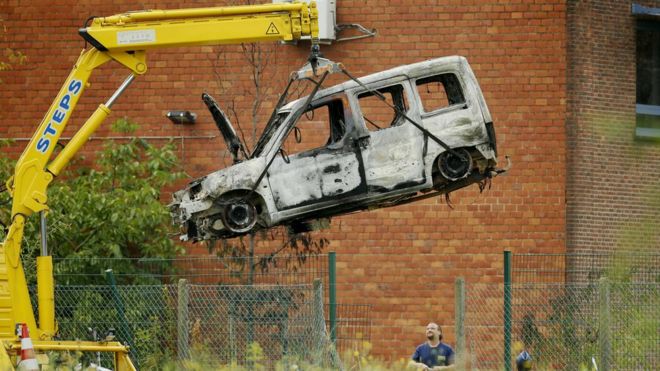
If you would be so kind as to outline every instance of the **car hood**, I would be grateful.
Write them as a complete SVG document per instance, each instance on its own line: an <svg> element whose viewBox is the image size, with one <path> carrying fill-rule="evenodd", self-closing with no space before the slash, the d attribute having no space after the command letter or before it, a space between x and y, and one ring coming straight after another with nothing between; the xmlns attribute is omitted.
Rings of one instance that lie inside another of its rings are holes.
<svg viewBox="0 0 660 371"><path fill-rule="evenodd" d="M178 191L173 194L173 201L170 207L176 207L181 214L182 219L188 219L192 214L204 211L212 207L214 201L227 192L238 191L251 190L255 188L255 184L259 179L265 167L265 159L261 156L214 172L206 176L196 179L190 183L185 189ZM264 182L263 177L261 182Z"/></svg>
<svg viewBox="0 0 660 371"><path fill-rule="evenodd" d="M265 161L263 158L254 158L214 172L202 178L201 177L202 193L198 197L211 197L216 198L229 191L252 189L264 169Z"/></svg>

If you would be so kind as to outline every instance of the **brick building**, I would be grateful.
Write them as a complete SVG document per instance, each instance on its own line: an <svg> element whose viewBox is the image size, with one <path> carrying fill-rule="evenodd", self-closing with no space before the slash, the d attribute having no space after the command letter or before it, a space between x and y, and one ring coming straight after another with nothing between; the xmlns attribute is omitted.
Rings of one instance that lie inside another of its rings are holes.
<svg viewBox="0 0 660 371"><path fill-rule="evenodd" d="M636 250L657 249L659 219L657 171L660 165L660 148L658 144L658 87L660 83L658 51L660 39L660 1L569 1L567 12L567 69L567 172L566 245L570 251L611 250L624 247ZM583 261L573 261L573 266L590 263Z"/></svg>
<svg viewBox="0 0 660 371"><path fill-rule="evenodd" d="M337 23L357 23L379 31L376 37L324 45L323 52L330 59L341 61L356 76L435 57L455 54L467 57L481 85L495 123L500 155L510 155L514 165L508 175L494 179L492 188L481 194L475 186L452 193L453 210L440 197L402 206L334 218L331 227L323 233L337 253L338 297L342 303L371 303L373 353L393 358L407 357L422 338L422 326L432 319L444 325L447 340L453 343L454 279L463 275L468 283L502 282L502 251L546 253L559 253L576 249L614 249L621 227L644 219L657 225L658 213L640 194L658 184L653 178L660 165L658 144L636 138L635 31L638 24L647 24L652 15L633 16L630 1L388 1L380 0L368 2L345 0L337 2ZM235 95L241 123L250 122L250 70L236 47L201 47L158 51L148 56L150 73L138 78L114 107L110 121L125 116L141 124L140 134L156 141L175 136L186 171L194 178L230 164L221 137L199 97L204 90L214 95L223 106ZM166 9L224 5L229 2L117 1L36 1L29 3L11 0L0 5L0 12L6 28L3 44L21 51L29 57L28 63L2 74L0 137L16 139L16 144L2 155L17 156L26 144L84 45L76 31L90 15L111 15L138 7ZM109 64L96 71L63 137L69 137L91 112L112 93L129 72ZM270 98L261 115L266 116L290 71L301 66L309 50L305 42L295 46L276 46L264 92ZM200 115L195 126L174 126L164 115L172 109L187 109ZM190 246L190 254L207 254L206 247ZM95 134L98 139L111 135L106 125ZM644 2L646 7L660 7L659 1ZM98 146L101 140L92 140L86 151Z"/></svg>

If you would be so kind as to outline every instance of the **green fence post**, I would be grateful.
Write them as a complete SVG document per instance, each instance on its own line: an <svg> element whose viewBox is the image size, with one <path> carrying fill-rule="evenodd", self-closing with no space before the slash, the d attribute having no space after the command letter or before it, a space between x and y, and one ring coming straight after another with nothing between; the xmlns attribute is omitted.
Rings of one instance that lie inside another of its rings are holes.
<svg viewBox="0 0 660 371"><path fill-rule="evenodd" d="M126 336L126 341L130 347L130 352L132 356L135 363L138 363L137 354L134 343L133 335L127 320L125 312L125 308L118 291L114 274L112 269L107 269L105 272L105 276L106 280L111 287L112 294L116 309L117 309L121 327L121 333Z"/></svg>
<svg viewBox="0 0 660 371"><path fill-rule="evenodd" d="M507 371L511 371L511 329L512 325L511 304L511 251L504 251L504 325L504 369Z"/></svg>
<svg viewBox="0 0 660 371"><path fill-rule="evenodd" d="M465 311L465 282L463 277L458 277L455 281L455 327L456 349L456 362L459 370L464 370L466 357L465 348L465 333L464 329Z"/></svg>
<svg viewBox="0 0 660 371"><path fill-rule="evenodd" d="M609 283L606 277L601 277L599 280L599 324L598 333L600 353L600 364L598 365L598 369L604 371L608 371L610 367L611 344L610 337L610 288Z"/></svg>
<svg viewBox="0 0 660 371"><path fill-rule="evenodd" d="M330 337L333 344L336 344L336 279L336 252L329 252L328 256L329 272L329 309L330 331Z"/></svg>

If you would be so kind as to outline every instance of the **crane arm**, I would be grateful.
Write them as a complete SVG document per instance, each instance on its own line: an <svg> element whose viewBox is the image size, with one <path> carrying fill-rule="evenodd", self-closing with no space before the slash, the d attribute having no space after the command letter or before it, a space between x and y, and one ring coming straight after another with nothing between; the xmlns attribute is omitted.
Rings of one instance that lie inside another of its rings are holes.
<svg viewBox="0 0 660 371"><path fill-rule="evenodd" d="M297 40L304 36L317 37L318 32L316 8L313 3L310 8L306 3L286 3L261 5L171 10L153 10L127 13L106 17L95 18L90 26L79 31L82 37L99 50L122 51L192 45L233 44L247 42L274 41L288 41Z"/></svg>
<svg viewBox="0 0 660 371"><path fill-rule="evenodd" d="M11 224L4 242L0 246L0 340L16 339L14 328L16 323L26 323L40 339L49 339L55 334L52 265L49 255L38 259L38 296L40 324L37 328L20 259L21 246L25 221L33 213L47 210L47 189L50 183L63 169L109 114L112 104L134 78L147 72L146 52L153 49L181 46L230 44L271 41L292 41L307 37L311 38L314 51L318 48L318 18L316 4L312 2L257 5L173 10L153 10L123 13L107 17L94 18L89 26L79 30L80 35L94 47L83 50L75 65L18 161L13 175L5 184L12 197ZM88 86L92 71L110 61L116 61L132 72L116 92L105 104L101 104L54 159L50 162L54 149L72 114L80 97Z"/></svg>

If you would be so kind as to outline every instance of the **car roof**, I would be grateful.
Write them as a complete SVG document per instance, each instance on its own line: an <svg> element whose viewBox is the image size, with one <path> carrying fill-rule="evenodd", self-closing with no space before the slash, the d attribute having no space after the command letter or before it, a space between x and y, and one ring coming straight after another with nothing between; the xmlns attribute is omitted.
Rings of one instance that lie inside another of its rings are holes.
<svg viewBox="0 0 660 371"><path fill-rule="evenodd" d="M363 84L368 84L379 81L398 76L407 76L411 78L430 75L450 67L455 70L467 65L467 59L461 56L447 56L406 65L399 66L386 70L360 77L357 79ZM359 86L354 80L349 80L344 82L319 91L315 96L315 100L319 100L342 91L350 90ZM307 97L303 97L288 103L282 107L280 111L287 111L291 110L304 102Z"/></svg>

